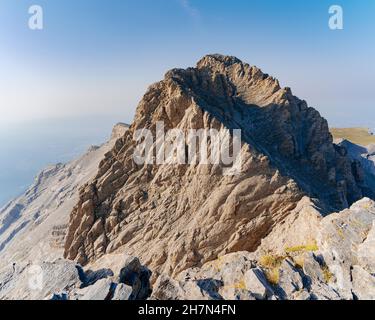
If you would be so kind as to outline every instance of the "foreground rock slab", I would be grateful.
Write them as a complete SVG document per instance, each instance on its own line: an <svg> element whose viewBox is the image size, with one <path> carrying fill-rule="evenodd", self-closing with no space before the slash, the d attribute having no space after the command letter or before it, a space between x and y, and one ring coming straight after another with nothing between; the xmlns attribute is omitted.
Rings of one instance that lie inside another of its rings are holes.
<svg viewBox="0 0 375 320"><path fill-rule="evenodd" d="M46 262L39 265L29 265L10 267L0 272L0 300L114 300L145 300L150 296L151 292L150 278L151 273L146 267L142 266L137 258L124 255L122 269L121 273L116 275L107 269L98 270L94 272L90 270L85 270L74 262L61 259L54 262Z"/></svg>

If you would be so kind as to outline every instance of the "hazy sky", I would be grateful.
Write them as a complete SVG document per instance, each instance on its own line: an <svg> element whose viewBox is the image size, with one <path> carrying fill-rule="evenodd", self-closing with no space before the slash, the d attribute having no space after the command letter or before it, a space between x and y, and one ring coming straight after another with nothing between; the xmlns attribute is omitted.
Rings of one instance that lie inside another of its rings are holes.
<svg viewBox="0 0 375 320"><path fill-rule="evenodd" d="M166 71L171 68L193 66L204 54L219 53L234 55L247 62L278 78L283 86L291 87L294 93L319 110L334 125L346 126L357 125L370 125L375 127L375 105L374 100L375 76L375 0L343 0L339 1L313 0L295 1L262 0L87 0L0 0L0 126L10 126L14 123L39 119L91 115L112 115L120 121L131 121L137 104L148 85L161 79ZM28 28L28 7L33 4L41 5L44 10L44 31L33 31ZM328 7L333 4L340 4L344 10L344 30L331 31L328 27Z"/></svg>

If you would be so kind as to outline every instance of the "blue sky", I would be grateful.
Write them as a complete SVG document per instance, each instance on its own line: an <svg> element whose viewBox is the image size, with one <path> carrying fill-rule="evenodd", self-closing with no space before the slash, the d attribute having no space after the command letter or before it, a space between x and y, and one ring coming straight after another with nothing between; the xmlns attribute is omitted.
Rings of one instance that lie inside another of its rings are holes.
<svg viewBox="0 0 375 320"><path fill-rule="evenodd" d="M291 87L294 93L320 111L335 126L375 126L375 105L373 98L375 67L375 18L375 1L371 0L328 0L281 1L275 0L99 0L0 0L0 125L4 127L23 122L54 118L111 115L119 121L131 122L137 104L149 84L161 79L166 71L171 68L193 66L206 53L220 53L234 55L247 62L278 78L282 85ZM28 7L33 4L41 5L44 10L44 31L32 31L28 29ZM333 31L328 28L328 7L333 4L340 4L344 10L344 30Z"/></svg>

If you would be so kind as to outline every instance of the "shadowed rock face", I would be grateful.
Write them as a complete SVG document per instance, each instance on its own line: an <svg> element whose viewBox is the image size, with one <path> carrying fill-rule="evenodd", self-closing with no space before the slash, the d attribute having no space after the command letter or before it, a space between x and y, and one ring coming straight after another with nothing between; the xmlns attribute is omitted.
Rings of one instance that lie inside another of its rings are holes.
<svg viewBox="0 0 375 320"><path fill-rule="evenodd" d="M100 164L98 173L92 182L82 187L79 201L71 214L68 233L65 246L65 257L86 265L107 253L124 250L137 256L157 273L175 274L189 267L200 265L220 255L242 250L254 251L265 236L286 219L305 195L318 199L323 206L332 209L342 209L362 197L360 182L355 180L351 163L341 150L334 147L327 123L316 110L307 106L306 102L294 97L289 88L281 88L277 80L233 57L210 55L199 61L197 67L184 70L176 69L168 72L163 80L151 86L138 106L134 122ZM165 130L176 128L186 130L191 129L212 128L221 131L228 129L242 129L243 146L241 150L242 164L241 174L233 176L223 176L221 165L136 165L133 160L133 154L137 145L133 138L136 129L148 128L154 132L158 121L164 121Z"/></svg>

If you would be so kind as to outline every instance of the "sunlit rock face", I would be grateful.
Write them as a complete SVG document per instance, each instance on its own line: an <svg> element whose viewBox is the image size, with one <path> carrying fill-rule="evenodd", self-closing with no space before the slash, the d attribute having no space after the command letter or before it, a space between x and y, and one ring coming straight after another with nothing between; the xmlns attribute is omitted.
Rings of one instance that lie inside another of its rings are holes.
<svg viewBox="0 0 375 320"><path fill-rule="evenodd" d="M171 275L215 259L221 255L242 250L255 251L263 239L300 207L299 203L304 196L312 198L328 212L344 208L362 197L362 185L353 174L351 162L340 148L335 147L326 122L315 109L308 107L306 102L293 96L289 88L281 88L278 81L259 70L233 57L217 55L209 55L200 60L195 68L175 69L168 72L163 80L150 87L139 104L133 123L105 156L94 179L81 188L78 203L71 214L65 246L65 257L85 265L108 253L124 251L137 256L157 274L162 272ZM137 165L133 160L134 151L137 147L134 137L136 130L146 128L155 133L157 122L163 122L166 130L177 128L186 132L190 129L242 129L242 146L241 150L242 170L238 175L224 176L222 165Z"/></svg>

